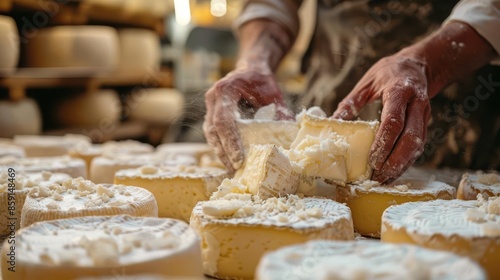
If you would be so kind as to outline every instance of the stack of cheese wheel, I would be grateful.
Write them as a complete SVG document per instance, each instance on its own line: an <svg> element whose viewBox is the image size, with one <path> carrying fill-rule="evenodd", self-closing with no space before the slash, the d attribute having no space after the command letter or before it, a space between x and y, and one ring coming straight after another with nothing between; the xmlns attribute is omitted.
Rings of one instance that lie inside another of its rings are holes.
<svg viewBox="0 0 500 280"><path fill-rule="evenodd" d="M479 263L486 271L489 279L500 279L500 271L498 267L500 260L500 198L495 197L485 200L480 195L477 201L449 200L440 200L421 202L411 202L389 207L383 214L381 240L385 242L400 243L409 243L433 249L448 251L471 258Z"/></svg>
<svg viewBox="0 0 500 280"><path fill-rule="evenodd" d="M486 280L487 278L483 270L474 262L464 257L460 257L455 254L422 248L417 246L389 244L372 241L351 241L347 242L329 241L312 241L302 244L288 247L266 254L260 262L257 271L256 279L261 280L296 279L319 279L323 280L330 279L465 279Z"/></svg>
<svg viewBox="0 0 500 280"><path fill-rule="evenodd" d="M14 72L17 66L19 57L19 35L15 21L9 17L0 15L0 50L2 50L0 53L0 75L8 74Z"/></svg>
<svg viewBox="0 0 500 280"><path fill-rule="evenodd" d="M154 195L158 203L159 213L159 217L164 217L180 219L188 222L192 211L197 202L207 200L228 175L226 170L215 168L204 168L196 166L165 166L161 167L147 166L143 166L136 169L128 169L117 171L113 183L125 185L138 186L151 191Z"/></svg>
<svg viewBox="0 0 500 280"><path fill-rule="evenodd" d="M145 76L154 74L159 70L161 62L161 45L159 36L154 32L150 30L136 28L138 29L122 29L118 30L118 34L120 43L120 61L118 71L121 74L129 74ZM147 1L141 1L142 4Z"/></svg>
<svg viewBox="0 0 500 280"><path fill-rule="evenodd" d="M15 135L13 139L13 144L23 148L27 157L53 157L67 155L69 151L83 145L88 145L92 141L89 137L77 134L68 134L63 136L30 135Z"/></svg>
<svg viewBox="0 0 500 280"><path fill-rule="evenodd" d="M201 266L200 245L199 239L186 223L171 219L163 219L151 217L134 217L123 215L102 217L96 216L66 219L40 222L18 231L16 235L16 243L15 274L8 270L10 247L9 243L4 243L2 249L2 280L25 280L38 279L42 280L59 279L78 279L86 277L106 276L110 277L133 276L148 274L161 275L169 279L202 279L203 275Z"/></svg>
<svg viewBox="0 0 500 280"><path fill-rule="evenodd" d="M147 16L156 18L160 18L166 16L171 9L172 11L173 1L155 0L150 0L146 1L140 0L123 0L124 4L125 13L135 15L139 14Z"/></svg>
<svg viewBox="0 0 500 280"><path fill-rule="evenodd" d="M13 169L0 172L0 209L5 209L5 210L0 211L0 235L10 234L10 231L18 229L20 224L21 211L28 193L33 187L47 187L53 184L61 183L71 178L69 175L61 173L42 172L34 173L25 173ZM8 222L15 220L15 228L8 227Z"/></svg>
<svg viewBox="0 0 500 280"><path fill-rule="evenodd" d="M125 114L129 116L130 120L135 120L157 125L170 125L177 121L182 115L184 111L184 98L181 92L175 89L161 88L155 89L141 89L133 92L128 95L125 107Z"/></svg>
<svg viewBox="0 0 500 280"><path fill-rule="evenodd" d="M455 198L455 188L441 182L421 180L410 180L400 179L390 184L381 186L377 181L366 181L354 184L349 184L344 187L340 186L336 188L337 193L336 200L347 205L352 211L355 230L362 235L379 238L380 237L381 227L381 219L383 212L390 206L415 201L425 201L439 199L445 199L449 200Z"/></svg>
<svg viewBox="0 0 500 280"><path fill-rule="evenodd" d="M152 193L142 188L132 186L95 184L80 177L75 179L67 180L59 184L53 184L49 186L41 186L33 187L29 193L22 209L21 222L21 227L26 227L38 221L61 219L74 217L93 216L101 216L123 214L134 216L158 217L158 209L156 201Z"/></svg>
<svg viewBox="0 0 500 280"><path fill-rule="evenodd" d="M33 99L25 98L24 99L17 101L0 100L0 137L12 137L18 134L40 134L42 130L42 117L37 103Z"/></svg>
<svg viewBox="0 0 500 280"><path fill-rule="evenodd" d="M10 168L14 168L18 172L22 171L27 172L36 172L47 171L55 173L64 173L69 175L74 178L79 177L87 177L87 171L85 163L83 160L66 156L49 157L29 158L19 158L7 156L7 157L0 158L0 171L6 171Z"/></svg>
<svg viewBox="0 0 500 280"><path fill-rule="evenodd" d="M59 67L90 68L97 71L107 71L115 69L118 64L119 54L119 46L117 33L115 29L107 26L57 26L38 30L37 36L35 36L29 40L26 46L26 62L28 67L48 67L46 68Z"/></svg>
<svg viewBox="0 0 500 280"><path fill-rule="evenodd" d="M94 127L109 130L118 125L122 110L121 102L117 92L113 90L106 89L93 92L87 92L66 98L62 99L58 102L53 113L54 119L57 123L64 126L81 127Z"/></svg>
<svg viewBox="0 0 500 280"><path fill-rule="evenodd" d="M464 173L459 185L457 194L457 198L467 200L475 200L479 194L489 196L500 196L500 174L496 172L491 172L487 173L477 172L476 174Z"/></svg>

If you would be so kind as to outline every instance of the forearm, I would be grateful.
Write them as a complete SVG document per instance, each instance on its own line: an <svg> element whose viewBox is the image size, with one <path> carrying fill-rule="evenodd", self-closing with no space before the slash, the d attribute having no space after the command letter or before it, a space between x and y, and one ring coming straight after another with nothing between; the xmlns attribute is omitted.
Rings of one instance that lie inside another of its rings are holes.
<svg viewBox="0 0 500 280"><path fill-rule="evenodd" d="M401 54L414 58L419 62L424 64L428 81L428 93L431 98L435 96L444 86L465 76L471 73L480 67L488 63L498 55L489 43L470 26L468 24L456 21L452 21L441 27L437 32L420 42L401 51Z"/></svg>
<svg viewBox="0 0 500 280"><path fill-rule="evenodd" d="M256 19L246 23L240 27L240 45L239 56L237 64L237 68L257 67L258 69L267 70L274 72L283 58L292 46L295 39L293 35L288 33L287 30L276 23L272 21L263 19Z"/></svg>

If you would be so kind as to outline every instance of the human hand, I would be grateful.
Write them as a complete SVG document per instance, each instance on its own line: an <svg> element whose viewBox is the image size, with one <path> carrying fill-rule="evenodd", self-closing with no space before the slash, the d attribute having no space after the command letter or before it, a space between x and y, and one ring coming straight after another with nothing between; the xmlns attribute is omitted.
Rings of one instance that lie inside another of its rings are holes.
<svg viewBox="0 0 500 280"><path fill-rule="evenodd" d="M349 120L355 118L366 103L381 98L383 106L380 125L370 152L369 162L374 171L372 179L381 182L389 182L397 178L414 163L423 151L427 132L427 124L431 116L430 109L429 97L434 95L428 93L428 80L426 76L426 64L409 53L402 52L382 59L372 66L349 94L339 105L332 117Z"/></svg>
<svg viewBox="0 0 500 280"><path fill-rule="evenodd" d="M242 145L236 124L236 120L239 116L239 104L243 103L257 109L273 103L277 105L276 110L278 119L286 119L293 118L292 114L287 108L280 90L271 71L265 67L250 67L242 66L231 72L212 86L205 94L205 101L207 110L203 127L204 133L208 143L215 149L216 153L227 168L232 172L238 169L242 164L244 158Z"/></svg>

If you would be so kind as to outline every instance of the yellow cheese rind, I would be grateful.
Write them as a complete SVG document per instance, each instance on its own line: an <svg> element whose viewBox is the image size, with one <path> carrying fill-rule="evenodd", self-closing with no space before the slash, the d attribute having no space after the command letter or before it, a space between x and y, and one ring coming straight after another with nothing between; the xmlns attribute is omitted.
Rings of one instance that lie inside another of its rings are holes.
<svg viewBox="0 0 500 280"><path fill-rule="evenodd" d="M393 244L363 240L361 241L310 241L306 243L286 247L266 254L260 261L256 274L256 279L263 280L294 279L425 279L487 279L485 273L479 265L465 257L460 257L452 253L442 252L404 244Z"/></svg>
<svg viewBox="0 0 500 280"><path fill-rule="evenodd" d="M473 174L467 173L463 174L462 178L459 185L457 194L457 198L465 200L475 200L479 194L490 196L500 196L500 174L493 172L489 173L479 173Z"/></svg>
<svg viewBox="0 0 500 280"><path fill-rule="evenodd" d="M205 168L193 166L186 167L182 166L176 167L154 167L142 167L135 169L127 169L118 171L115 176L114 183L118 184L138 186L148 190L153 193L158 204L158 213L159 217L164 217L180 219L184 221L189 221L192 210L196 204L200 201L208 200L210 196L217 188L225 177L229 176L226 170L215 168ZM144 168L149 168L151 172L147 172Z"/></svg>
<svg viewBox="0 0 500 280"><path fill-rule="evenodd" d="M483 213L483 219L477 219L477 213L485 210L481 204L476 201L450 200L437 200L424 202L412 202L390 207L385 211L382 217L382 229L381 238L383 242L400 243L409 243L428 248L452 252L462 256L466 256L478 262L486 271L489 279L499 279L500 275L498 268L500 261L500 215Z"/></svg>
<svg viewBox="0 0 500 280"><path fill-rule="evenodd" d="M38 279L42 280L59 279L74 279L88 277L106 276L110 277L129 276L148 274L162 275L171 279L178 277L202 277L201 256L198 236L183 222L171 219L144 217L119 216L87 217L41 222L20 230L16 234L16 273L8 272L8 266L2 264L2 276L4 280L25 280ZM10 249L8 242L4 244L2 250L2 263L6 263Z"/></svg>
<svg viewBox="0 0 500 280"><path fill-rule="evenodd" d="M439 199L445 199L449 200L455 198L455 188L441 182L421 180L408 180L400 179L388 185L380 186L377 182L371 181L367 181L355 184L350 184L344 187L340 186L336 187L337 193L336 198L338 202L345 203L351 209L354 225L354 229L361 235L379 238L381 230L381 220L383 212L391 205L397 205L408 202L425 201Z"/></svg>

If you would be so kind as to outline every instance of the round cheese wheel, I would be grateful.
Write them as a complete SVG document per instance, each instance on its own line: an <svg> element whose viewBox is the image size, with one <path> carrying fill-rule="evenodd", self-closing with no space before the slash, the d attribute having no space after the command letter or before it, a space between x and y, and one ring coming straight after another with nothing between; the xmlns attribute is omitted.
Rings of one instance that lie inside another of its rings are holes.
<svg viewBox="0 0 500 280"><path fill-rule="evenodd" d="M161 45L159 36L154 32L150 30L136 28L138 29L122 29L118 30L120 45L120 59L118 71L120 73L126 74L147 75L159 71L161 60ZM148 1L140 1L144 3Z"/></svg>
<svg viewBox="0 0 500 280"><path fill-rule="evenodd" d="M128 114L131 120L143 121L144 122L161 125L169 125L171 124L181 117L184 111L184 98L181 92L174 89L160 88L156 89L145 89L133 92L128 96L126 104L126 114Z"/></svg>
<svg viewBox="0 0 500 280"><path fill-rule="evenodd" d="M70 157L68 156L46 157L30 158L17 158L8 156L6 157L0 158L0 171L6 171L10 168L14 168L16 172L20 171L29 172L35 172L48 171L56 173L65 173L74 178L79 177L87 177L87 171L84 160Z"/></svg>
<svg viewBox="0 0 500 280"><path fill-rule="evenodd" d="M67 134L63 136L35 135L15 135L13 139L14 144L23 148L27 157L54 157L67 155L70 150L83 145L89 145L91 141L89 137L77 134Z"/></svg>
<svg viewBox="0 0 500 280"><path fill-rule="evenodd" d="M28 67L87 67L98 68L104 70L112 70L118 65L119 51L118 37L115 29L107 26L57 26L38 30L37 36L30 39L26 45L26 62Z"/></svg>
<svg viewBox="0 0 500 280"><path fill-rule="evenodd" d="M15 71L18 62L19 56L19 35L15 21L11 17L5 16L0 15L0 75L8 74Z"/></svg>
<svg viewBox="0 0 500 280"><path fill-rule="evenodd" d="M457 193L457 198L465 200L475 200L479 194L486 196L500 196L500 174L496 172L482 173L484 172L476 172L475 174L471 173L467 173L463 174L462 178L459 185Z"/></svg>
<svg viewBox="0 0 500 280"><path fill-rule="evenodd" d="M0 137L12 137L18 134L40 134L42 130L42 117L38 105L34 100L27 98L17 101L12 101L0 100Z"/></svg>

